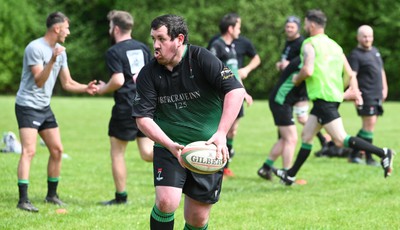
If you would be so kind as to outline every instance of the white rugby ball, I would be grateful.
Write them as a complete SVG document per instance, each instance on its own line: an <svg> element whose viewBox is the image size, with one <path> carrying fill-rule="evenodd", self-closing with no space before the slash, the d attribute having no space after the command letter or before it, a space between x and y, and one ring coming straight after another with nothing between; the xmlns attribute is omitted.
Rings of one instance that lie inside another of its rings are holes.
<svg viewBox="0 0 400 230"><path fill-rule="evenodd" d="M221 153L218 159L216 156L217 147L213 144L207 145L205 141L197 141L186 145L182 152L181 156L183 160L185 167L193 172L201 174L212 174L222 169L226 164L223 160L222 154Z"/></svg>

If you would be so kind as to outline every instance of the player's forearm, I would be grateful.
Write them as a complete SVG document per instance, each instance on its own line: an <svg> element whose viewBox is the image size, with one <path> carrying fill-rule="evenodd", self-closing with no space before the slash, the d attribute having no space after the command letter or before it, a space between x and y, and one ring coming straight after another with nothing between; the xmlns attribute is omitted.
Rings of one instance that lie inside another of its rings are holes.
<svg viewBox="0 0 400 230"><path fill-rule="evenodd" d="M172 145L174 143L155 122L151 118L147 117L137 117L136 120L137 125L140 130L149 138L155 142L158 143L167 148Z"/></svg>

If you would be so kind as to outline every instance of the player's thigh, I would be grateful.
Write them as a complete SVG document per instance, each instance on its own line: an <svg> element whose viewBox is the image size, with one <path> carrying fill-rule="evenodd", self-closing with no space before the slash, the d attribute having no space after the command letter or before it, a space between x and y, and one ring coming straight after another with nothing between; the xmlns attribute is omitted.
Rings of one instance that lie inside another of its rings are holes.
<svg viewBox="0 0 400 230"><path fill-rule="evenodd" d="M341 117L339 117L324 125L324 128L331 137L334 142L336 146L341 147L343 146L344 139L346 138L347 134L344 128L343 122Z"/></svg>
<svg viewBox="0 0 400 230"><path fill-rule="evenodd" d="M313 139L317 132L321 129L321 125L319 124L318 119L315 115L311 114L310 114L305 125L304 126L302 133L302 141L306 143L311 143Z"/></svg>
<svg viewBox="0 0 400 230"><path fill-rule="evenodd" d="M22 147L22 152L23 154L27 153L31 153L31 154L35 153L36 149L36 145L37 139L38 130L34 128L20 128L19 130L19 134Z"/></svg>

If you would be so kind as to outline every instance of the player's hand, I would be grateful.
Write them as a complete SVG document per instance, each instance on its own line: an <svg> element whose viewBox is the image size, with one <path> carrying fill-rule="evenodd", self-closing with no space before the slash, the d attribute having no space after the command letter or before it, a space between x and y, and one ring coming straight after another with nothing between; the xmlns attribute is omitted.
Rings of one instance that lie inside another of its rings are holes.
<svg viewBox="0 0 400 230"><path fill-rule="evenodd" d="M248 76L250 72L247 68L240 68L238 71L239 75L242 80L248 77Z"/></svg>
<svg viewBox="0 0 400 230"><path fill-rule="evenodd" d="M216 158L220 158L220 157L222 153L223 161L225 162L229 160L229 152L226 143L226 134L217 132L205 143L208 144L215 144L217 147L217 151Z"/></svg>
<svg viewBox="0 0 400 230"><path fill-rule="evenodd" d="M183 160L181 156L182 150L184 147L185 146L178 144L180 143L173 142L168 146L166 146L169 151L178 159L178 161L182 167L184 167Z"/></svg>
<svg viewBox="0 0 400 230"><path fill-rule="evenodd" d="M248 107L252 105L253 103L253 99L251 95L246 92L245 97L244 98L246 102Z"/></svg>
<svg viewBox="0 0 400 230"><path fill-rule="evenodd" d="M96 94L98 92L99 88L96 84L97 82L97 80L92 80L94 81L89 82L85 91L89 94L92 95Z"/></svg>
<svg viewBox="0 0 400 230"><path fill-rule="evenodd" d="M53 49L52 61L55 62L57 58L60 54L66 50L66 48L62 46L58 46Z"/></svg>
<svg viewBox="0 0 400 230"><path fill-rule="evenodd" d="M301 82L300 83L299 79L298 75L299 76L298 74L294 74L292 78L292 82L295 86L299 86Z"/></svg>

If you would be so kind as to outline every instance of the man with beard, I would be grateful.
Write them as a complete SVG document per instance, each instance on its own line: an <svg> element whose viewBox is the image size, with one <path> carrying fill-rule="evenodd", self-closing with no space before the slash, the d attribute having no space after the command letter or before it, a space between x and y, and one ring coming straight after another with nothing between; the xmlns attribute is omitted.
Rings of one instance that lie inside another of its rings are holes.
<svg viewBox="0 0 400 230"><path fill-rule="evenodd" d="M220 60L204 48L188 44L188 29L186 23L182 17L174 15L163 15L154 19L151 24L151 35L153 42L155 58L141 70L137 79L137 95L134 106L133 115L136 119L139 128L150 138L155 141L153 168L155 190L156 196L150 219L150 229L174 229L174 214L179 205L184 192L184 207L185 229L207 229L210 212L213 205L218 201L221 190L223 174L222 170L213 174L197 174L183 167L181 153L185 145L195 141L205 141L209 144L214 143L217 147L217 155L222 154L224 162L230 157L226 144L226 136L235 119L243 102L245 91L230 69L225 66Z"/></svg>
<svg viewBox="0 0 400 230"><path fill-rule="evenodd" d="M47 169L47 177L48 191L44 202L60 205L65 205L58 197L57 190L61 170L63 149L59 127L50 105L51 98L54 86L58 77L64 90L75 93L82 93L95 94L98 88L95 84L96 81L92 81L87 85L79 83L72 79L67 61L67 55L65 49L61 44L65 42L66 37L70 34L68 17L60 12L54 12L48 16L46 22L47 30L44 36L29 43L25 49L23 61L23 66L20 86L16 96L15 109L16 116L19 128L19 135L21 140L22 150L18 166L18 177L19 199L17 208L27 211L34 212L40 211L28 200L29 174L32 160L36 152L36 144L38 133L48 148L50 154Z"/></svg>
<svg viewBox="0 0 400 230"><path fill-rule="evenodd" d="M135 80L141 68L150 61L151 55L149 48L141 42L132 39L131 35L134 22L132 17L128 12L112 10L108 13L107 17L109 21L109 31L113 46L109 48L106 54L106 61L111 77L107 84L100 80L98 94L104 94L113 92L115 104L112 110L112 115L109 124L108 132L111 147L110 152L112 163L112 172L116 189L115 199L101 203L105 205L126 204L127 202L126 182L127 178L127 173L125 161L125 153L128 142L137 139L138 148L142 159L148 162L152 162L153 148L153 142L148 138L137 128L135 120L131 118L133 102L136 92L136 87Z"/></svg>
<svg viewBox="0 0 400 230"><path fill-rule="evenodd" d="M303 43L301 51L301 68L298 74L293 76L292 80L295 85L299 85L301 82L305 81L309 99L313 101L313 107L311 110L310 115L302 131L302 144L294 164L290 169L273 169L274 174L279 177L285 185L291 185L295 181L295 177L299 170L310 154L314 135L323 127L332 138L336 146L368 151L375 154L381 158L381 164L383 168L385 178L391 175L394 152L386 148L379 148L360 138L348 135L344 129L343 122L338 111L338 108L344 97L344 93L343 72L344 74L344 79L350 79L350 90L359 91L356 77L354 76L341 47L333 40L328 37L324 32L327 19L324 13L319 10L311 10L307 12L305 19L305 30L311 35ZM356 103L361 106L362 103L361 94L356 94Z"/></svg>

